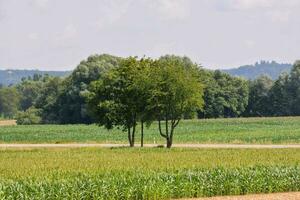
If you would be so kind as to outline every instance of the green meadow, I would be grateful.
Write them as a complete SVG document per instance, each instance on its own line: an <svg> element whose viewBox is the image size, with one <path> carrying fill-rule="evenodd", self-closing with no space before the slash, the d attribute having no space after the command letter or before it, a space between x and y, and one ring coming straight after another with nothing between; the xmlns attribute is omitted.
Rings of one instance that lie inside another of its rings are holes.
<svg viewBox="0 0 300 200"><path fill-rule="evenodd" d="M227 119L188 120L182 121L175 130L174 139L174 144L179 143L236 143L259 144L273 144L300 143L300 117L280 117L276 118L249 118ZM127 143L127 134L118 129L108 130L96 125L30 125L26 126L14 126L0 127L0 142L3 143ZM161 144L165 142L158 134L157 123L153 123L149 128L145 130L145 143L156 144ZM136 135L136 144L138 145L140 136L138 127Z"/></svg>

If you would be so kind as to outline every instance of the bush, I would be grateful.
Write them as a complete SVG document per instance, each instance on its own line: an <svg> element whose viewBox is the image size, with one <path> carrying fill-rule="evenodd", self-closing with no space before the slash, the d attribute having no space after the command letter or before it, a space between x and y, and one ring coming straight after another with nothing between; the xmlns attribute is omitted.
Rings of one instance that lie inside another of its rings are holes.
<svg viewBox="0 0 300 200"><path fill-rule="evenodd" d="M40 110L33 107L32 107L24 111L18 112L16 119L18 125L26 125L37 124L41 123Z"/></svg>

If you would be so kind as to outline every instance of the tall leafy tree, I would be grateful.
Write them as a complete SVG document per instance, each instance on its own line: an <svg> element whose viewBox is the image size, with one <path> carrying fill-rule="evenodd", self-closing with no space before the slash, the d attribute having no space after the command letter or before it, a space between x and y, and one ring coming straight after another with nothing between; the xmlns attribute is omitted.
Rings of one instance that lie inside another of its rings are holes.
<svg viewBox="0 0 300 200"><path fill-rule="evenodd" d="M204 72L205 76L202 80L204 81L205 86L204 97L205 105L203 111L199 112L199 117L207 118L230 117L237 117L241 115L245 110L247 106L249 94L248 93L248 86L247 81L241 78L233 77L218 70L214 71L208 71Z"/></svg>
<svg viewBox="0 0 300 200"><path fill-rule="evenodd" d="M41 114L42 122L45 123L59 123L59 112L60 106L58 103L58 98L62 92L63 86L63 79L59 77L49 77L47 76L43 78L42 88L38 97L35 102L34 106L38 109L40 110Z"/></svg>
<svg viewBox="0 0 300 200"><path fill-rule="evenodd" d="M288 116L292 114L291 99L291 95L289 91L289 75L286 73L282 73L279 77L274 83L269 93L269 104L267 105L270 109L270 114L268 115L277 116Z"/></svg>
<svg viewBox="0 0 300 200"><path fill-rule="evenodd" d="M35 74L32 79L31 77L25 78L22 79L21 83L20 83L16 86L19 92L21 97L20 102L20 108L23 112L24 111L33 106L34 106L36 100L42 89L43 82L42 81L42 76L37 74Z"/></svg>
<svg viewBox="0 0 300 200"><path fill-rule="evenodd" d="M130 57L120 62L119 67L114 68L100 79L91 84L90 92L87 95L87 99L90 110L95 119L100 125L104 125L108 130L116 126L127 132L128 140L131 147L133 147L135 143L135 136L137 124L139 120L143 123L149 119L147 115L141 113L145 113L147 96L144 89L146 89L147 85L145 85L145 77L144 73L148 71L147 66L149 68L151 61L143 58L140 62L136 57Z"/></svg>
<svg viewBox="0 0 300 200"><path fill-rule="evenodd" d="M132 83L132 87L134 87L138 95L135 100L135 103L137 107L137 118L141 125L141 147L145 146L144 145L144 130L145 124L148 128L150 126L154 119L153 111L149 105L149 100L151 96L150 89L151 89L151 85L153 80L151 78L151 72L154 62L152 59L148 58L141 58L143 59L138 60L136 67L137 69L135 70L136 74L134 78Z"/></svg>
<svg viewBox="0 0 300 200"><path fill-rule="evenodd" d="M254 80L255 81L250 81L249 84L249 101L248 106L245 113L246 116L268 116L272 115L271 108L271 103L269 97L270 93L269 95L271 89L273 85L273 82L271 78L267 76L261 76Z"/></svg>
<svg viewBox="0 0 300 200"><path fill-rule="evenodd" d="M93 122L87 112L87 107L84 96L87 91L89 84L93 81L101 79L104 74L108 71L118 66L121 58L114 56L106 54L99 55L93 55L87 58L87 60L82 61L67 79L63 83L64 87L62 92L58 100L60 107L59 111L60 123L89 123Z"/></svg>
<svg viewBox="0 0 300 200"><path fill-rule="evenodd" d="M287 93L291 94L290 95L290 100L292 115L300 115L300 61L296 61L290 73L289 84L288 82Z"/></svg>
<svg viewBox="0 0 300 200"><path fill-rule="evenodd" d="M14 118L17 113L19 108L20 96L16 88L14 87L4 87L0 89L0 116L1 114L6 118Z"/></svg>
<svg viewBox="0 0 300 200"><path fill-rule="evenodd" d="M185 113L195 112L197 110L202 108L203 104L203 87L199 80L197 67L194 65L186 66L182 60L172 56L166 56L168 57L163 57L156 62L151 71L152 86L150 90L151 96L149 103L151 108L154 112L155 116L158 121L158 127L160 135L166 139L167 147L171 148L173 141L174 131Z"/></svg>

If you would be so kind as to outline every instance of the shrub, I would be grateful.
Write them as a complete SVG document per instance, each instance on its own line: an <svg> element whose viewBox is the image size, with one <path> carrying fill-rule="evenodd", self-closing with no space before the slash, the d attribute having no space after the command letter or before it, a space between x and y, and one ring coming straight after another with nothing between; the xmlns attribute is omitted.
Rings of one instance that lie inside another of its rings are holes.
<svg viewBox="0 0 300 200"><path fill-rule="evenodd" d="M18 125L24 125L37 124L41 123L40 110L33 107L32 107L24 111L18 112L16 119Z"/></svg>

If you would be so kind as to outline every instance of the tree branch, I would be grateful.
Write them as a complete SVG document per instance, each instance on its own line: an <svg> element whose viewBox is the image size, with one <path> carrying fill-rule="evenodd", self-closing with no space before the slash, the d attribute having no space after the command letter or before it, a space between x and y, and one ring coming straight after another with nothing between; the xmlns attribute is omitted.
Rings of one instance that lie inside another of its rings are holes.
<svg viewBox="0 0 300 200"><path fill-rule="evenodd" d="M162 133L161 125L161 121L159 120L158 119L159 131L161 136L165 138L167 138L167 136L166 135Z"/></svg>
<svg viewBox="0 0 300 200"><path fill-rule="evenodd" d="M180 120L179 118L175 123L174 126L174 128L179 124Z"/></svg>
<svg viewBox="0 0 300 200"><path fill-rule="evenodd" d="M168 137L166 138L169 138L169 129L168 124L168 120L166 117L165 122L165 126L166 134L164 134Z"/></svg>

